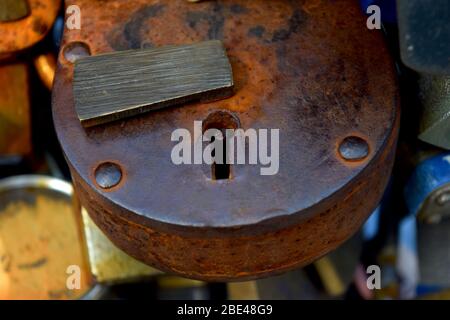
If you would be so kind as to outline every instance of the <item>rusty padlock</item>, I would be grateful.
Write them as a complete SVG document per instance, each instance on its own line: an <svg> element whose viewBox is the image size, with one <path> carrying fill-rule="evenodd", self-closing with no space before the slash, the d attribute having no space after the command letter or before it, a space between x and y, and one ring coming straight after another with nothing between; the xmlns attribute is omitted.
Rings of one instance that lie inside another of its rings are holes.
<svg viewBox="0 0 450 320"><path fill-rule="evenodd" d="M53 92L53 113L56 130L72 174L76 193L94 221L117 246L132 256L152 266L187 277L208 280L239 280L268 276L308 264L339 246L355 232L377 205L388 181L394 159L399 123L399 105L394 66L381 32L366 29L366 20L356 0L335 1L301 0L296 1L236 0L199 2L151 0L69 1L65 5L78 4L82 13L81 30L65 30ZM234 74L235 93L231 98L207 103L198 102L152 112L124 120L85 129L77 118L72 87L74 65L71 58L123 50L188 44L217 38L224 43ZM222 129L238 126L242 128L276 128L280 130L280 161L278 174L270 176L260 175L258 166L232 165L230 179L213 179L209 165L174 165L171 160L171 133L178 128L192 128L194 121L206 121L208 127Z"/></svg>

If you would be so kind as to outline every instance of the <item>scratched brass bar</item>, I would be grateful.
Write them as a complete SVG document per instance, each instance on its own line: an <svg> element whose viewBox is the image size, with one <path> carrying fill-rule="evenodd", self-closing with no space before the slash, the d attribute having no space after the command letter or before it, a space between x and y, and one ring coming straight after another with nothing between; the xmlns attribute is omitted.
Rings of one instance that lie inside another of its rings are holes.
<svg viewBox="0 0 450 320"><path fill-rule="evenodd" d="M76 112L83 126L89 127L140 114L145 112L196 100L211 101L225 98L233 95L233 79L231 66L222 43L216 40L187 45L175 46L117 52L88 57L77 60L75 66L73 85Z"/></svg>

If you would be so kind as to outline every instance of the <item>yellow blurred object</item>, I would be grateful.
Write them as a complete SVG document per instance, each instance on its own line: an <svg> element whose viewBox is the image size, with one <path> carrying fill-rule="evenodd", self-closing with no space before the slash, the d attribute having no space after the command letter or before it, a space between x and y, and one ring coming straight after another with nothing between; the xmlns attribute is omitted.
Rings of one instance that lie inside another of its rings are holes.
<svg viewBox="0 0 450 320"><path fill-rule="evenodd" d="M342 281L333 265L331 260L327 257L323 257L315 262L314 264L325 288L326 292L330 295L335 297L342 295L345 291L345 287Z"/></svg>
<svg viewBox="0 0 450 320"><path fill-rule="evenodd" d="M92 273L98 283L107 283L128 282L138 280L142 278L161 274L161 271L157 270L138 261L116 247L103 233L90 218L86 210L83 208L81 209L84 227L84 231L87 245L90 265Z"/></svg>
<svg viewBox="0 0 450 320"><path fill-rule="evenodd" d="M162 276L157 279L157 282L160 287L165 288L185 288L202 287L206 285L206 282L184 278L173 276Z"/></svg>
<svg viewBox="0 0 450 320"><path fill-rule="evenodd" d="M446 289L448 290L443 290L443 291L431 294L430 294L420 297L420 300L450 300L450 289Z"/></svg>
<svg viewBox="0 0 450 320"><path fill-rule="evenodd" d="M0 299L14 300L19 299L48 299L53 300L80 299L94 287L88 264L80 225L77 217L73 209L71 195L72 190L70 184L60 180L41 176L18 176L0 181ZM74 272L68 272L72 268L78 270L75 287L68 286L68 282Z"/></svg>
<svg viewBox="0 0 450 320"><path fill-rule="evenodd" d="M249 281L245 282L241 282L229 283L227 284L229 300L259 300L259 296L256 281Z"/></svg>
<svg viewBox="0 0 450 320"><path fill-rule="evenodd" d="M56 60L55 56L51 53L42 54L34 58L34 64L38 74L40 78L46 87L50 90L52 89L56 66Z"/></svg>

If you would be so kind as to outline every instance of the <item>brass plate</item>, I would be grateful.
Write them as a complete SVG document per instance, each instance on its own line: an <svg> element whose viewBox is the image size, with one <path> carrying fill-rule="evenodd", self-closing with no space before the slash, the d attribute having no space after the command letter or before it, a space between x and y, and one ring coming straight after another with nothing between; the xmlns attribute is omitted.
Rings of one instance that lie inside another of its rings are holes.
<svg viewBox="0 0 450 320"><path fill-rule="evenodd" d="M221 41L206 41L190 45L170 46L141 50L129 50L83 58L76 61L73 86L76 110L79 118L83 125L87 127L112 121L139 114L145 112L195 100L210 101L228 97L232 95L233 83L232 70Z"/></svg>

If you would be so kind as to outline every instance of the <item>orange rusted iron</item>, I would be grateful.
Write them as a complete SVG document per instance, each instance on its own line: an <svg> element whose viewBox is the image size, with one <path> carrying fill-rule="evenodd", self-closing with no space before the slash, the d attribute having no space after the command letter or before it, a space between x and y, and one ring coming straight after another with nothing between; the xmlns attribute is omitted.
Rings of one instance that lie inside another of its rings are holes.
<svg viewBox="0 0 450 320"><path fill-rule="evenodd" d="M65 5L78 4L82 11L82 28L78 31L65 30L53 91L53 112L56 130L72 174L77 194L94 221L117 246L134 257L152 266L187 277L208 280L232 280L264 277L305 265L333 250L354 234L377 205L388 181L394 159L399 123L398 98L394 67L381 33L367 29L365 19L356 0L329 1L309 0L298 1L234 0L191 3L184 1L114 0L108 1L78 0L67 1ZM85 130L76 116L72 89L73 63L67 59L74 47L83 48L84 55L139 48L193 43L217 38L223 42L232 66L236 91L233 97L211 103L191 103L182 107L163 110ZM273 176L261 176L256 165L232 165L232 179L219 181L212 179L209 165L174 165L171 160L171 133L178 128L192 129L194 120L216 119L231 113L241 128L280 128L280 172ZM98 183L98 167L105 168Z"/></svg>
<svg viewBox="0 0 450 320"><path fill-rule="evenodd" d="M29 78L28 67L24 62L12 61L7 64L0 64L0 157L5 156L26 156L30 155L32 150L31 135L31 116L29 90Z"/></svg>
<svg viewBox="0 0 450 320"><path fill-rule="evenodd" d="M5 22L0 22L0 55L6 55L31 47L42 39L50 31L61 5L61 0L28 0L29 4L30 14L23 18L15 21Z"/></svg>

